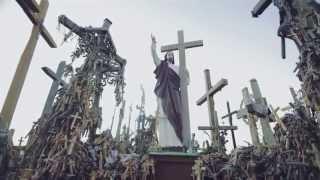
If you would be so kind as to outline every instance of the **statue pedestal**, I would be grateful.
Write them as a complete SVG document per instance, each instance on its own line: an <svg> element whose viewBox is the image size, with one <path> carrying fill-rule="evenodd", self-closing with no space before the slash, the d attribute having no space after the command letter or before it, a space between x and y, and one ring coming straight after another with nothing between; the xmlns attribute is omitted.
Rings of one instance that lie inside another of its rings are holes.
<svg viewBox="0 0 320 180"><path fill-rule="evenodd" d="M168 180L172 179L177 180L192 180L192 168L194 164L194 161L198 158L198 154L194 153L171 152L151 152L150 151L149 156L154 162L155 168L155 180Z"/></svg>

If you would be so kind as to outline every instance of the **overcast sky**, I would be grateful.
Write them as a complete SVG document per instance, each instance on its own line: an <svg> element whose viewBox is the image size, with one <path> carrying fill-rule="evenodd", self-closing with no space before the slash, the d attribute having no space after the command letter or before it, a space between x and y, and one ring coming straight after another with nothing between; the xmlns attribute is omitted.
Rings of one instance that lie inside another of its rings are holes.
<svg viewBox="0 0 320 180"><path fill-rule="evenodd" d="M299 87L299 83L293 72L298 55L296 48L292 42L288 43L287 52L288 56L286 60L282 60L280 54L280 40L276 34L279 20L277 9L271 6L259 19L252 18L250 12L258 0L235 1L231 0L218 1L206 0L94 0L87 1L81 0L51 1L45 24L59 46L57 49L51 49L40 37L13 120L11 127L16 129L15 142L29 131L33 122L39 118L52 81L40 70L41 66L47 66L55 70L59 62L63 60L70 62L70 55L76 45L76 39L61 46L64 30L57 31L57 16L64 14L81 26L100 26L105 18L109 18L113 23L111 27L111 33L116 45L119 55L127 59L126 80L127 85L125 96L128 104L139 105L141 93L139 87L142 83L146 91L146 106L147 114L154 114L156 107L156 98L153 92L155 81L153 72L154 66L150 51L150 34L153 33L157 38L158 46L177 42L177 30L184 29L186 41L203 40L205 46L187 50L187 65L191 78L189 89L190 112L192 132L196 133L198 139L202 141L208 137L196 129L199 125L209 125L206 103L200 107L196 106L195 101L205 93L204 69L210 69L213 84L222 78L228 78L229 85L214 97L219 118L226 113L226 100L230 101L232 110L239 109L241 98L241 88L248 86L250 78L256 78L260 85L262 93L273 106L286 106L291 99L289 91L289 86ZM31 32L32 24L15 1L0 0L0 21L3 25L0 29L1 64L0 77L0 107L2 107L5 98L21 54ZM106 87L103 96L103 129L109 128L114 106L113 88ZM248 127L240 120L235 119L234 124L240 127L236 134L238 144L245 145L250 139ZM137 110L134 110L132 117L136 118ZM163 57L159 49L159 56Z"/></svg>

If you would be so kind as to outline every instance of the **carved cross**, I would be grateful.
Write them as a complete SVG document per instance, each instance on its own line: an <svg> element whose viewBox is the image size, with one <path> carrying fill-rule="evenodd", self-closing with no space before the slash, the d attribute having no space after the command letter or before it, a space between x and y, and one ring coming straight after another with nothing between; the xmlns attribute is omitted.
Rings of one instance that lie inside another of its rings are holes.
<svg viewBox="0 0 320 180"><path fill-rule="evenodd" d="M188 86L186 71L187 73L185 50L191 48L203 46L203 41L201 40L198 41L184 42L184 34L182 30L178 30L178 42L179 43L170 45L162 46L161 48L161 52L175 51L178 50L179 52L179 69L181 96L182 111L181 114L182 114L183 142L184 146L189 147L190 147L191 139L190 121L189 112L188 87L187 89L187 85Z"/></svg>

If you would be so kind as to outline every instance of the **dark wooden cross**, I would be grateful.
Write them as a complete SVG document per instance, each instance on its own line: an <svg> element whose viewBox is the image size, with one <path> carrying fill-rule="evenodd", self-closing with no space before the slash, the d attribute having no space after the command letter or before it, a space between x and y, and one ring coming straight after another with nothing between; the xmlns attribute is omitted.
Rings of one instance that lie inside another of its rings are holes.
<svg viewBox="0 0 320 180"><path fill-rule="evenodd" d="M19 142L19 146L21 147L22 146L23 138L24 137L20 137Z"/></svg>
<svg viewBox="0 0 320 180"><path fill-rule="evenodd" d="M227 103L227 108L228 114L225 115L221 118L223 119L228 118L229 120L229 124L231 128L233 126L233 122L231 121L233 121L232 116L237 114L238 111L232 111L231 113L230 104L228 100ZM236 141L234 131L234 129L231 129L232 140L234 149L236 148Z"/></svg>
<svg viewBox="0 0 320 180"><path fill-rule="evenodd" d="M234 126L219 126L219 124L218 120L214 106L214 102L213 97L216 93L224 88L228 83L227 79L221 79L218 83L213 86L211 84L210 72L207 68L204 72L205 76L206 86L207 91L205 95L204 95L196 102L198 106L202 105L203 103L207 101L208 107L209 116L209 120L210 126L201 126L197 128L200 130L210 130L211 132L211 139L213 147L217 147L220 152L222 150L220 140L220 130L229 130L233 129L234 130L238 128Z"/></svg>
<svg viewBox="0 0 320 180"><path fill-rule="evenodd" d="M66 65L65 61L63 61L59 63L56 73L53 72L50 68L46 67L42 67L42 69L53 81L48 95L46 101L42 114L49 113L53 103L59 87L60 86L66 87L66 83L62 80L63 73Z"/></svg>
<svg viewBox="0 0 320 180"><path fill-rule="evenodd" d="M182 30L178 30L178 42L179 43L170 45L162 46L161 48L161 52L175 51L178 50L179 52L179 71L181 90L181 100L182 108L181 106L182 113L181 111L183 123L182 125L183 141L184 146L189 147L190 149L191 139L191 133L190 124L189 109L188 90L187 85L188 87L188 78L186 73L187 71L185 50L191 48L199 47L203 46L203 42L202 40L187 42L184 41L184 34Z"/></svg>
<svg viewBox="0 0 320 180"><path fill-rule="evenodd" d="M43 24L47 11L49 4L48 0L42 0L39 5L33 0L17 0L18 3L29 18L32 22L34 26L33 26L31 35L25 48L20 58L20 60L15 73L12 81L1 112L2 119L0 121L0 128L5 129L9 129L21 92L27 75L38 40L40 35L46 40L50 47L55 48L56 44L46 29Z"/></svg>

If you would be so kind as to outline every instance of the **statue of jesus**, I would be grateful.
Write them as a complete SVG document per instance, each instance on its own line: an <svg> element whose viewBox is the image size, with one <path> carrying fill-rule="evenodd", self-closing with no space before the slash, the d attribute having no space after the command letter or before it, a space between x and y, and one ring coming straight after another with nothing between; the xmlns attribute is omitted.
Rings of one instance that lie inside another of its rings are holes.
<svg viewBox="0 0 320 180"><path fill-rule="evenodd" d="M165 56L164 55L164 60L160 60L157 54L156 47L156 41L155 37L151 34L152 43L151 47L151 51L154 62L156 66L156 70L154 72L156 76L157 82L154 91L157 97L157 101L158 105L157 110L157 131L159 143L161 147L175 147L182 146L182 125L183 127L181 112L181 104L180 87L179 66L174 65L174 56L173 52L167 52Z"/></svg>

